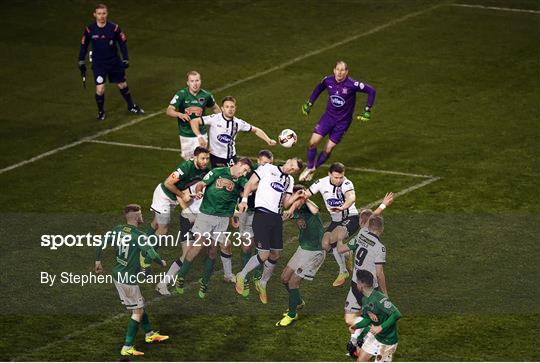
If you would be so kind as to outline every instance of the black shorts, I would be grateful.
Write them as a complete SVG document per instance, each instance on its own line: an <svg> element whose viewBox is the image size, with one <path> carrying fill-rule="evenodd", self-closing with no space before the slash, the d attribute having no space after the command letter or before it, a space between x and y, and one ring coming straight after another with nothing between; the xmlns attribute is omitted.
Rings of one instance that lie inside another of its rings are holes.
<svg viewBox="0 0 540 363"><path fill-rule="evenodd" d="M359 215L353 215L355 216L350 216L339 222L332 221L328 227L327 228L325 232L332 232L336 227L341 226L346 228L348 232L348 237L352 236L358 231L360 226L359 221Z"/></svg>
<svg viewBox="0 0 540 363"><path fill-rule="evenodd" d="M125 72L125 68L122 62L119 59L117 62L107 63L93 63L92 68L94 76L94 80L96 85L100 85L106 83L108 78L109 83L121 83L126 81Z"/></svg>
<svg viewBox="0 0 540 363"><path fill-rule="evenodd" d="M228 166L231 166L235 164L237 160L237 159L236 155L228 159L226 158L221 158L216 156L212 154L210 154L210 161L212 168Z"/></svg>
<svg viewBox="0 0 540 363"><path fill-rule="evenodd" d="M276 213L264 212L255 209L252 225L255 243L258 250L276 250L281 251L283 248L283 223L281 215Z"/></svg>

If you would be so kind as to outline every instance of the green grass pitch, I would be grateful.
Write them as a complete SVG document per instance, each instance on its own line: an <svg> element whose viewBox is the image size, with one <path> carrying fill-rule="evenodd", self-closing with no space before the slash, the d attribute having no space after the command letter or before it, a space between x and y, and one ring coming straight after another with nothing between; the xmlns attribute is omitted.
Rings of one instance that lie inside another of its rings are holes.
<svg viewBox="0 0 540 363"><path fill-rule="evenodd" d="M390 297L404 315L399 324L400 339L396 361L508 361L540 360L539 260L540 210L539 164L540 112L540 3L526 0L466 0L472 5L536 10L525 12L454 6L448 1L198 1L110 1L110 20L118 22L127 33L131 66L127 71L131 93L150 115L163 110L178 88L184 87L184 72L195 68L203 74L203 88L214 90L217 100L230 93L238 99L238 115L276 136L283 128L295 129L300 143L292 149L274 148L276 158L305 157L307 140L326 102L322 95L308 119L300 115L300 107L322 76L329 73L337 58L348 61L352 77L374 85L378 93L370 123L355 123L330 159L351 167L347 174L355 183L360 206L371 204L388 191L405 191L385 213L386 229L383 238L388 250L386 271ZM1 47L0 150L0 298L2 330L0 360L117 361L128 321L112 285L41 285L39 272L89 272L93 265L93 248L65 248L53 252L39 246L40 234L103 232L121 221L120 209L131 201L149 208L153 190L179 160L178 152L113 145L109 142L177 148L176 121L160 113L115 131L109 130L138 118L128 114L118 91L108 84L106 96L107 120L96 123L92 84L84 91L75 63L83 26L91 21L93 1L12 2L3 6ZM136 345L147 354L140 360L347 361L344 348L348 335L342 316L347 287L331 287L338 268L330 255L313 282L304 282L300 288L307 304L294 326L282 330L273 326L287 306L287 297L278 276L296 247L296 229L287 224L285 253L269 286L269 305L263 306L254 294L244 300L221 281L222 271L215 272L206 301L196 296L200 265L191 272L184 297L157 298L151 285L142 286L152 324L172 339L158 346L145 346L140 333ZM264 145L252 136L240 135L237 141L239 155L255 155ZM89 136L85 141L15 168L6 168ZM179 249L171 247L159 251L169 263L176 258ZM239 251L234 250L234 272L239 268ZM104 264L109 272L113 262L110 252ZM175 216L173 232L179 227Z"/></svg>

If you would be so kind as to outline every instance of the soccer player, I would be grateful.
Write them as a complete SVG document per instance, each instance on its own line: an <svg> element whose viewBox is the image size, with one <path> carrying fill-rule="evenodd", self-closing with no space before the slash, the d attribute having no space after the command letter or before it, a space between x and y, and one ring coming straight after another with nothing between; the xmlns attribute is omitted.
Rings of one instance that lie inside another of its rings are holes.
<svg viewBox="0 0 540 363"><path fill-rule="evenodd" d="M139 259L142 252L152 260L165 268L166 263L152 247L145 243L146 235L139 227L143 224L143 219L140 206L136 204L129 204L124 209L124 215L126 219L126 224L121 224L112 229L117 235L115 241L109 239L106 244L114 247L117 261L113 269L113 279L122 303L131 314L124 345L121 350L121 356L139 356L145 353L135 350L134 343L140 324L145 332L145 339L147 343L166 341L170 336L161 335L151 327L145 308L145 302L137 282L137 275L140 271L140 263ZM102 246L98 246L96 250L95 267L95 272L99 274L103 273L103 267L101 262Z"/></svg>
<svg viewBox="0 0 540 363"><path fill-rule="evenodd" d="M171 100L166 112L167 115L178 120L178 128L181 151L181 156L186 160L190 159L193 155L194 150L199 144L197 136L193 132L190 123L191 120L203 116L205 108L211 108L213 113L217 113L221 112L220 108L215 102L213 95L208 91L201 88L201 76L198 72L193 70L187 73L187 87L179 90ZM203 139L208 140L205 126L201 126L200 131Z"/></svg>
<svg viewBox="0 0 540 363"><path fill-rule="evenodd" d="M235 139L239 131L247 132L251 132L271 146L276 145L276 141L269 138L267 134L261 129L251 125L243 120L235 117L236 109L236 99L231 96L226 96L221 103L221 113L205 116L191 120L191 126L194 133L197 137L201 146L206 147L207 142L200 130L201 125L209 128L210 137L209 141L210 159L212 167L232 166L237 160L235 143Z"/></svg>
<svg viewBox="0 0 540 363"><path fill-rule="evenodd" d="M357 288L363 295L361 302L363 314L350 328L351 333L357 334L360 340L365 336L361 349L358 350L358 362L366 362L375 357L375 362L391 362L398 345L397 321L401 318L401 314L397 307L390 301L386 295L374 288L374 278L371 272L364 270L360 270L356 272Z"/></svg>
<svg viewBox="0 0 540 363"><path fill-rule="evenodd" d="M157 185L154 191L151 208L155 215L151 226L156 229L156 234L160 235L164 235L168 233L169 226L172 212L176 206L181 203L186 207L190 198L189 193L182 192L189 188L189 186L195 184L201 180L210 170L208 166L209 162L209 150L202 147L197 147L194 152L194 158L183 162L177 165L176 169L169 175L165 181Z"/></svg>
<svg viewBox="0 0 540 363"><path fill-rule="evenodd" d="M82 37L78 61L78 65L82 78L86 77L86 68L85 59L89 44L92 44L92 67L96 89L96 93L95 97L98 110L97 120L105 120L105 112L104 108L105 98L105 84L106 80L117 85L122 96L126 100L128 111L135 114L143 114L145 111L133 102L126 80L125 69L129 67L128 51L126 41L126 35L120 28L118 24L107 21L108 11L107 6L103 4L98 4L95 8L93 14L96 21L85 28ZM118 54L118 46L122 55L122 60Z"/></svg>
<svg viewBox="0 0 540 363"><path fill-rule="evenodd" d="M276 323L276 326L284 327L288 326L298 319L297 309L305 304L301 297L299 289L302 278L311 281L323 263L325 258L325 252L322 247L321 241L324 233L324 229L317 205L310 200L301 198L295 202L291 208L284 216L285 219L291 218L296 221L296 224L299 230L299 246L283 271L281 276L282 282L288 291L289 297L288 311L284 314L282 319ZM306 189L303 185L294 185L293 192Z"/></svg>
<svg viewBox="0 0 540 363"><path fill-rule="evenodd" d="M368 209L360 211L360 224L361 228L357 235L346 244L340 243L336 246L339 253L346 253L352 251L354 256L353 261L354 266L351 286L345 304L345 314L344 318L347 325L351 325L361 312L359 303L363 297L356 287L356 277L355 273L359 270L369 270L374 276L374 287L388 295L384 270L384 265L386 261L386 248L380 240L380 237L384 230L384 220L380 217L384 209L393 204L393 193L387 193L384 198L382 203L374 212Z"/></svg>
<svg viewBox="0 0 540 363"><path fill-rule="evenodd" d="M233 215L242 190L248 181L245 177L250 171L252 166L251 160L243 157L232 166L212 169L196 187L197 196L203 199L199 213L196 218L192 231L195 237L195 241L188 241L191 245L181 266L178 276L176 289L179 294L184 294L184 280L192 266L194 260L203 248L208 247L208 253L204 265L204 273L200 281L199 298L205 298L214 268L219 243L223 251L226 244L231 243L228 239L227 231L230 219ZM232 275L232 262L230 266L224 266L224 270L230 270ZM205 188L204 195L201 191Z"/></svg>
<svg viewBox="0 0 540 363"><path fill-rule="evenodd" d="M247 203L248 207L244 213L240 213L238 218L239 220L239 232L243 240L241 257L242 269L247 264L252 255L253 245L253 228L252 226L255 208L255 192L253 192L249 195ZM257 162L253 164L252 172L246 176L249 180L259 166L273 163L273 153L269 150L261 150L258 154ZM250 289L249 286L249 280L248 276L245 280L243 295L245 297L249 296ZM255 271L255 277L253 278L260 279L262 272L260 268Z"/></svg>
<svg viewBox="0 0 540 363"><path fill-rule="evenodd" d="M357 118L362 121L368 121L371 117L371 109L375 100L376 91L373 87L367 84L360 82L348 77L348 67L346 63L342 61L338 61L335 65L332 75L325 76L319 85L317 85L309 99L302 107L302 112L305 116L309 114L312 106L321 93L326 89L329 96L326 110L320 119L313 132L309 143L307 155L307 167L302 173L299 178L300 181L310 181L316 169L323 164L329 157L333 150L342 139L351 124L356 102L356 92L368 93L367 103L362 114ZM317 146L327 134L329 139L326 145L317 158Z"/></svg>
<svg viewBox="0 0 540 363"><path fill-rule="evenodd" d="M283 248L283 227L282 216L283 208L288 208L299 198L303 197L302 189L293 195L294 180L292 176L300 171L304 163L299 158L291 158L286 161L281 167L271 164L260 165L251 177L242 194L242 200L238 207L239 213L244 213L247 209L248 198L252 191L257 190L255 198L255 210L253 220L254 239L258 251L257 255L252 256L246 265L236 276L236 291L242 296L246 275L260 265L264 265L261 279L255 282L255 286L259 294L260 299L263 304L268 302L266 286L270 278Z"/></svg>
<svg viewBox="0 0 540 363"><path fill-rule="evenodd" d="M320 193L324 200L327 209L330 214L332 221L327 228L323 237L323 246L326 251L332 252L339 267L339 273L332 286L342 286L349 276L346 265L345 256L340 254L335 247L339 241L342 241L355 234L359 228L359 224L358 211L355 205L356 196L353 183L345 177L345 167L342 163L336 162L331 165L327 176L316 181L305 191L306 199L316 194Z"/></svg>

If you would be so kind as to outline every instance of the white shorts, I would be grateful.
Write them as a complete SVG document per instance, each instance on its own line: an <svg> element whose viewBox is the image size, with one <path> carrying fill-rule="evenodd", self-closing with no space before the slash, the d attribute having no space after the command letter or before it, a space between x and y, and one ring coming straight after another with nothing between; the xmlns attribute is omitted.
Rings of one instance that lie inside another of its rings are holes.
<svg viewBox="0 0 540 363"><path fill-rule="evenodd" d="M202 203L203 199L204 198L198 199L192 198L192 200L190 204L189 203L189 208L193 213L198 214L200 211L200 207ZM189 187L190 194L194 195L195 193L195 188L196 184L193 185ZM204 193L204 188L203 191Z"/></svg>
<svg viewBox="0 0 540 363"><path fill-rule="evenodd" d="M196 147L200 146L199 142L198 137L189 137L179 136L181 151L181 156L186 160L188 160L194 157L194 151ZM203 136L207 143L208 143L208 136L209 135L205 134Z"/></svg>
<svg viewBox="0 0 540 363"><path fill-rule="evenodd" d="M325 251L313 251L305 250L300 247L298 247L296 251L287 264L287 266L293 270L298 276L306 280L312 280L323 263L325 258Z"/></svg>
<svg viewBox="0 0 540 363"><path fill-rule="evenodd" d="M359 304L357 299L353 293L352 288L349 288L349 290L345 303L345 311L349 313L361 313L362 310L360 305Z"/></svg>
<svg viewBox="0 0 540 363"><path fill-rule="evenodd" d="M151 208L151 210L155 213L156 217L157 223L161 225L167 225L170 223L172 210L173 211L178 203L174 199L174 201L169 198L162 189L161 184L158 184L154 191Z"/></svg>
<svg viewBox="0 0 540 363"><path fill-rule="evenodd" d="M201 234L203 239L199 242L207 247L208 243L205 239L207 236L220 243L225 243L227 235L223 233L227 231L229 223L230 218L228 217L216 216L210 215L200 212L197 216L194 224L191 230L193 234ZM198 236L193 237L197 238Z"/></svg>
<svg viewBox="0 0 540 363"><path fill-rule="evenodd" d="M381 343L377 340L373 334L368 333L365 338L364 342L361 349L375 357L375 362L391 362L398 345L398 343L392 345L388 345Z"/></svg>
<svg viewBox="0 0 540 363"><path fill-rule="evenodd" d="M139 309L140 308L144 308L145 302L138 285L131 285L120 283L115 280L113 280L121 301L124 306L129 310Z"/></svg>
<svg viewBox="0 0 540 363"><path fill-rule="evenodd" d="M240 214L239 217L239 232L242 237L246 236L247 237L248 236L244 234L249 234L250 238L253 239L253 230L252 226L254 214L254 211L246 210L245 212Z"/></svg>

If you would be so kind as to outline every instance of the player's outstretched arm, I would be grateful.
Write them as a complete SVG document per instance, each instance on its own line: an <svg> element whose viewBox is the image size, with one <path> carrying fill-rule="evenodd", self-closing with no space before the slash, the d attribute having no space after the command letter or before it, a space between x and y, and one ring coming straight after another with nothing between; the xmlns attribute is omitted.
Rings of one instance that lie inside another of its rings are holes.
<svg viewBox="0 0 540 363"><path fill-rule="evenodd" d="M392 192L388 192L383 199L382 203L379 206L374 212L374 214L379 215L381 215L385 209L391 205L393 203L394 199L394 195Z"/></svg>
<svg viewBox="0 0 540 363"><path fill-rule="evenodd" d="M207 147L207 143L200 131L200 126L203 120L199 117L189 121L192 129L194 133L197 137L199 142L200 147Z"/></svg>
<svg viewBox="0 0 540 363"><path fill-rule="evenodd" d="M317 214L319 211L319 207L312 201L308 199L305 199L305 202L308 208L313 215ZM304 196L306 195L304 192ZM306 196L305 198L307 198Z"/></svg>
<svg viewBox="0 0 540 363"><path fill-rule="evenodd" d="M355 203L356 199L355 191L354 190L350 190L345 193L345 200L343 205L335 208L333 209L340 211L346 210L350 207Z"/></svg>
<svg viewBox="0 0 540 363"><path fill-rule="evenodd" d="M269 145L271 146L275 146L277 144L276 140L274 140L268 137L268 135L261 129L257 127L252 127L251 131L258 137L264 141Z"/></svg>
<svg viewBox="0 0 540 363"><path fill-rule="evenodd" d="M244 187L244 189L242 193L242 197L241 201L238 205L238 208L237 208L240 213L244 213L247 209L247 204L249 195L254 191L256 191L258 187L259 179L258 175L255 173L253 173L249 180Z"/></svg>
<svg viewBox="0 0 540 363"><path fill-rule="evenodd" d="M314 89L309 99L306 103L303 104L301 109L302 113L303 114L307 116L310 112L313 105L319 96L324 90L326 87L324 80L325 82L326 76Z"/></svg>

